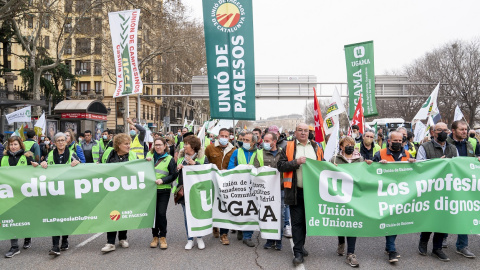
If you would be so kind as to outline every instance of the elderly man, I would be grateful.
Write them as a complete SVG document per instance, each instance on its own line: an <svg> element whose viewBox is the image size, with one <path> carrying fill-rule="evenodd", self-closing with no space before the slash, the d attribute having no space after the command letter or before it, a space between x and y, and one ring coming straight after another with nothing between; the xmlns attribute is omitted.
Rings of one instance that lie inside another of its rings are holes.
<svg viewBox="0 0 480 270"><path fill-rule="evenodd" d="M303 123L297 125L295 135L296 140L288 142L286 148L282 150L277 165L277 169L283 173L283 179L285 198L285 203L289 205L292 223L292 227L294 247L293 246L294 256L293 263L296 265L302 264L304 260L304 256L308 256L308 252L304 248L306 233L305 210L303 190L303 177L301 165L306 163L307 158L319 160L323 160L323 150L316 144L308 140L309 128L307 124Z"/></svg>
<svg viewBox="0 0 480 270"><path fill-rule="evenodd" d="M431 131L433 134L433 140L422 144L417 153L417 160L422 160L438 158L450 158L458 156L458 152L455 146L447 142L448 133L449 131L446 124L442 122L438 122L435 126L431 127ZM433 239L433 246L432 255L443 261L448 261L450 260L446 254L442 250L442 244L445 234L435 232ZM420 255L426 256L427 252L428 242L430 238L431 232L422 232L421 234L418 248Z"/></svg>

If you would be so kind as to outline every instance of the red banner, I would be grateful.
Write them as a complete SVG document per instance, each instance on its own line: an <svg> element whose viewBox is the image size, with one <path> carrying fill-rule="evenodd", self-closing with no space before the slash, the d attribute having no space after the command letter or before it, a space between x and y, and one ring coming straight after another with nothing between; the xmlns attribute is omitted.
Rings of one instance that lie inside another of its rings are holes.
<svg viewBox="0 0 480 270"><path fill-rule="evenodd" d="M107 121L107 116L95 114L87 113L62 113L61 116L61 118L74 119L85 119L98 120Z"/></svg>

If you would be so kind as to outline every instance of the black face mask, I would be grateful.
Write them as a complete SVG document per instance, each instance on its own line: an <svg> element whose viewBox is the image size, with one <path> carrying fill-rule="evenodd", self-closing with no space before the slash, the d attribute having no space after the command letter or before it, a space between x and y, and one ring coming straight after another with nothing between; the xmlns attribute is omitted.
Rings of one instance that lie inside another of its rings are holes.
<svg viewBox="0 0 480 270"><path fill-rule="evenodd" d="M314 135L311 133L309 133L308 139L311 140L315 139L314 138Z"/></svg>
<svg viewBox="0 0 480 270"><path fill-rule="evenodd" d="M407 137L403 136L402 141L404 144L407 140Z"/></svg>
<svg viewBox="0 0 480 270"><path fill-rule="evenodd" d="M348 155L353 154L354 150L354 146L346 146L345 149L345 153Z"/></svg>
<svg viewBox="0 0 480 270"><path fill-rule="evenodd" d="M475 138L475 134L473 133L469 135L471 139L472 138Z"/></svg>
<svg viewBox="0 0 480 270"><path fill-rule="evenodd" d="M392 142L391 145L391 149L395 152L396 152L400 151L402 147L402 143L398 142Z"/></svg>
<svg viewBox="0 0 480 270"><path fill-rule="evenodd" d="M241 141L237 141L238 146L241 148L243 146L243 142Z"/></svg>
<svg viewBox="0 0 480 270"><path fill-rule="evenodd" d="M440 142L445 142L447 138L448 134L446 132L442 131L442 132L438 134L437 140Z"/></svg>

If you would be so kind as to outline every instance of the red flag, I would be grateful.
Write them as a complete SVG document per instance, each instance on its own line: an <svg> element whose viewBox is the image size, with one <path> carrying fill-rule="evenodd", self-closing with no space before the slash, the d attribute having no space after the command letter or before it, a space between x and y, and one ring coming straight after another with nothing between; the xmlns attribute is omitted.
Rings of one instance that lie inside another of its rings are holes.
<svg viewBox="0 0 480 270"><path fill-rule="evenodd" d="M314 90L314 111L315 131L315 141L319 143L323 142L325 140L325 136L323 124L324 122L321 112L317 97L315 88L313 88Z"/></svg>
<svg viewBox="0 0 480 270"><path fill-rule="evenodd" d="M358 125L359 129L359 131L362 135L364 132L364 115L362 103L362 97L360 94L359 100L356 107L354 115L352 121L352 125ZM350 131L349 134L350 136Z"/></svg>

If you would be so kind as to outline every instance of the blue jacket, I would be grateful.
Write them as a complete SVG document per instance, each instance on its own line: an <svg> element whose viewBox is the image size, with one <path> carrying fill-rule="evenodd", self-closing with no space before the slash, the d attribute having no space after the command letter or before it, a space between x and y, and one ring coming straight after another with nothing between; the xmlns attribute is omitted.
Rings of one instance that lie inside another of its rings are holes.
<svg viewBox="0 0 480 270"><path fill-rule="evenodd" d="M76 147L77 145L76 149L76 153L81 163L86 163L86 160L82 149L80 145L77 144ZM71 147L74 142L73 142L67 147Z"/></svg>
<svg viewBox="0 0 480 270"><path fill-rule="evenodd" d="M0 143L0 161L2 159L4 154L3 155L4 149L3 143Z"/></svg>
<svg viewBox="0 0 480 270"><path fill-rule="evenodd" d="M228 165L227 169L232 169L238 166L238 158L237 160L238 154L238 149L233 152ZM248 165L252 156L256 149L255 147L252 151L246 151L244 148L245 157Z"/></svg>

